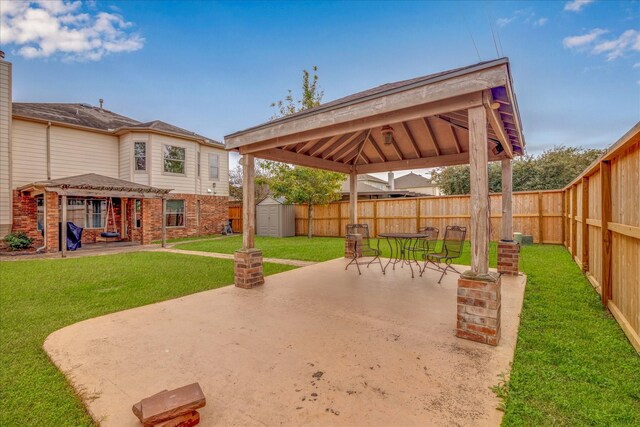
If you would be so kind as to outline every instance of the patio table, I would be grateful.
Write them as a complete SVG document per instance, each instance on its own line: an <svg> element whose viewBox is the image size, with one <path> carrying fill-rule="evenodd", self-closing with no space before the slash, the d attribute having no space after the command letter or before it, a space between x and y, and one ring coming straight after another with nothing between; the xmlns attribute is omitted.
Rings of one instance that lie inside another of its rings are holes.
<svg viewBox="0 0 640 427"><path fill-rule="evenodd" d="M420 266L418 261L415 257L415 250L420 239L427 237L427 235L422 233L382 233L377 236L380 238L385 238L390 248L390 255L389 260L382 271L386 273L387 267L391 264L393 269L395 270L395 265L399 263L402 268L407 263L411 270L412 279L414 276L412 262L415 262L420 272ZM413 254L413 259L411 259L411 254Z"/></svg>

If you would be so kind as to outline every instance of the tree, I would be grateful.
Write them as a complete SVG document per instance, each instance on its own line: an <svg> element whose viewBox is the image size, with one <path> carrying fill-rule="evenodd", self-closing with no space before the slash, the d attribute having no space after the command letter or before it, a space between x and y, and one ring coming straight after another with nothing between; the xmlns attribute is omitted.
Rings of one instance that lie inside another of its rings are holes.
<svg viewBox="0 0 640 427"><path fill-rule="evenodd" d="M340 173L324 171L319 169L295 166L274 162L268 162L266 166L270 172L269 187L275 197L283 197L287 203L307 204L308 237L312 239L313 231L313 204L324 205L342 198L340 191L345 176Z"/></svg>
<svg viewBox="0 0 640 427"><path fill-rule="evenodd" d="M269 188L275 197L283 197L287 203L307 204L308 235L310 239L313 234L313 204L326 204L341 198L340 190L344 179L344 174L334 172L274 162L264 162L263 166L268 172L267 181ZM301 99L295 102L291 89L284 99L271 104L276 110L273 119L288 115L320 105L323 93L318 87L317 67L313 66L313 78L307 70L303 70L302 88Z"/></svg>
<svg viewBox="0 0 640 427"><path fill-rule="evenodd" d="M513 191L523 191L557 189L563 188L591 164L604 150L588 149L577 147L554 146L552 149L546 150L538 157L528 156L519 157L513 160ZM470 193L469 173L469 165L440 168L433 174L443 193L449 195ZM499 162L489 163L488 170L490 192L501 192L501 167Z"/></svg>
<svg viewBox="0 0 640 427"><path fill-rule="evenodd" d="M255 203L258 204L269 196L268 176L268 171L263 166L265 162L257 161L255 167ZM242 166L238 165L229 171L229 195L236 200L242 200L243 194L243 179Z"/></svg>

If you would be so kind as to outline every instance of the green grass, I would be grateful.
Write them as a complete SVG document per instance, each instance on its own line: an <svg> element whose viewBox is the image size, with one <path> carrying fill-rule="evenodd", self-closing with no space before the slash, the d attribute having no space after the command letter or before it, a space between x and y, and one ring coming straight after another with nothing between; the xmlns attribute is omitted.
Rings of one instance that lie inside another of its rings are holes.
<svg viewBox="0 0 640 427"><path fill-rule="evenodd" d="M536 245L522 247L521 266L528 278L515 357L508 388L504 426L572 426L576 425L605 426L640 425L640 358L612 316L600 306L599 298L565 249L559 246L543 246Z"/></svg>
<svg viewBox="0 0 640 427"><path fill-rule="evenodd" d="M194 256L163 253L140 252L128 254L58 260L37 260L0 263L0 426L87 426L93 423L64 377L50 362L42 348L45 338L53 331L85 319L227 285L233 282L233 261ZM265 274L273 274L293 267L274 264L264 264Z"/></svg>
<svg viewBox="0 0 640 427"><path fill-rule="evenodd" d="M301 236L284 238L264 237L256 236L255 241L255 247L261 249L264 257L310 261L324 261L344 256L344 238L316 237L311 239ZM234 236L223 239L179 244L173 247L177 249L223 253L230 254L242 247L242 236ZM456 264L470 264L470 247L467 241L461 259L456 260ZM490 247L490 263L492 267L496 267L496 244L492 243ZM382 239L379 244L384 257L388 257L390 251L386 240ZM376 240L372 239L372 245L376 248Z"/></svg>

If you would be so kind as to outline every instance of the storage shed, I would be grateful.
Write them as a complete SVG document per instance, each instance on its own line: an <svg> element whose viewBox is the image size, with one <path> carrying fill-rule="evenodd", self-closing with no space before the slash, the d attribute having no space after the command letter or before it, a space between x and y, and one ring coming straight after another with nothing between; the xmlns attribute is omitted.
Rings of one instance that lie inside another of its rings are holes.
<svg viewBox="0 0 640 427"><path fill-rule="evenodd" d="M268 197L256 206L256 234L259 236L282 237L290 237L295 236L295 213L294 206L290 204L285 204L283 199L276 199Z"/></svg>

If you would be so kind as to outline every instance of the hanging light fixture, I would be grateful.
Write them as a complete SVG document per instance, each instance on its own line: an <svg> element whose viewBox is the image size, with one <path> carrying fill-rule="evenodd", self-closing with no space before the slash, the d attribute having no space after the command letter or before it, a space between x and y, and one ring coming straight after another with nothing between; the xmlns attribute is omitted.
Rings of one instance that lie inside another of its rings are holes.
<svg viewBox="0 0 640 427"><path fill-rule="evenodd" d="M393 138L394 130L391 126L387 125L386 125L381 128L381 132L384 138L384 143L388 145L392 144L393 142Z"/></svg>

